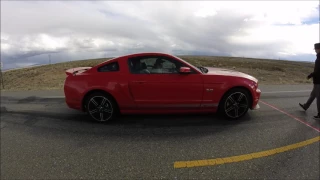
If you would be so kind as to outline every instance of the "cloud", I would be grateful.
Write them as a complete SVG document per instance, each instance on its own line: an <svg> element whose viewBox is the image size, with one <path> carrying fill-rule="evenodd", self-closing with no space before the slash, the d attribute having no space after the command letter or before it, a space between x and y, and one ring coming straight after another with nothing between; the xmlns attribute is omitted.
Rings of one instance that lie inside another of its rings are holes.
<svg viewBox="0 0 320 180"><path fill-rule="evenodd" d="M26 63L41 62L41 57L46 57L50 53L59 61L71 59L93 58L119 55L144 51L155 51L182 54L224 55L268 58L289 58L305 60L306 57L310 58L314 55L313 44L319 41L319 2L315 1L246 1L185 1L139 1L135 2L129 1L95 1L91 2L81 1L3 1L1 5L1 59L8 64L15 62ZM47 58L43 58L43 63L47 62Z"/></svg>

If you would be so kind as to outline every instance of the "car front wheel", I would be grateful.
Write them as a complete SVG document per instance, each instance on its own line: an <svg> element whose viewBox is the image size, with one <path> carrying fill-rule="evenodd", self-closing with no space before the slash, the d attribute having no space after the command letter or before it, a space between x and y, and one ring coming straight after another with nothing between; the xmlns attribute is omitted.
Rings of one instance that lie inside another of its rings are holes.
<svg viewBox="0 0 320 180"><path fill-rule="evenodd" d="M230 119L236 119L240 118L246 114L249 108L250 104L250 97L247 91L243 89L239 88L235 88L237 89L233 89L226 94L222 100L219 109L220 107L220 112L222 112L224 116L225 116Z"/></svg>
<svg viewBox="0 0 320 180"><path fill-rule="evenodd" d="M113 119L114 119L116 112L116 107L114 102L112 98L111 98L107 95L103 93L93 93L87 98L86 105L86 111L92 120L99 122L103 122L110 121Z"/></svg>

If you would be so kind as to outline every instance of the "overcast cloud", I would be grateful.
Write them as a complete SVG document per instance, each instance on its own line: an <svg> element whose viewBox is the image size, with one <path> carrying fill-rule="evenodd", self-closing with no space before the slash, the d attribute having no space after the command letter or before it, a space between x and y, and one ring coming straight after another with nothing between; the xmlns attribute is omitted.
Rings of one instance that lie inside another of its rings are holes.
<svg viewBox="0 0 320 180"><path fill-rule="evenodd" d="M48 56L50 52L52 62L59 62L80 59L108 57L138 52L153 51L172 53L178 55L198 54L207 55L216 55L284 59L311 61L315 59L313 44L319 41L319 1L260 1L256 2L232 1L221 2L217 1L155 1L122 1L97 1L91 2L87 1L19 1L13 2L1 1L1 59L5 65L5 69L20 66L48 63Z"/></svg>

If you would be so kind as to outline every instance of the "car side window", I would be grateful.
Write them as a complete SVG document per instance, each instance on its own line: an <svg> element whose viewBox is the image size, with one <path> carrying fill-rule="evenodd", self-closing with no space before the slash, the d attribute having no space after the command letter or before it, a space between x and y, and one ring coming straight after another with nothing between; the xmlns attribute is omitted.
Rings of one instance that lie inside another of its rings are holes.
<svg viewBox="0 0 320 180"><path fill-rule="evenodd" d="M143 56L141 57L137 57L129 58L128 60L130 72L134 74L178 74L179 72L180 67L184 66L182 63L176 60L163 56Z"/></svg>
<svg viewBox="0 0 320 180"><path fill-rule="evenodd" d="M119 71L119 66L118 62L111 62L113 63L109 63L105 65L98 68L98 72L110 72Z"/></svg>
<svg viewBox="0 0 320 180"><path fill-rule="evenodd" d="M150 70L153 66L157 58L158 57L152 56L145 56L141 57L133 57L128 59L129 67L131 73L136 74L150 74Z"/></svg>

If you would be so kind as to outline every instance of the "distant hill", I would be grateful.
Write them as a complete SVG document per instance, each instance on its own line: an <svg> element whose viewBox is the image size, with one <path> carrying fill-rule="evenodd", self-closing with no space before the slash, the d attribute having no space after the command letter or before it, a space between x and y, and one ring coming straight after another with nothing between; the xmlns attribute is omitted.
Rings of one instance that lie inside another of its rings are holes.
<svg viewBox="0 0 320 180"><path fill-rule="evenodd" d="M307 80L306 78L309 73L313 71L313 62L301 62L280 60L258 59L251 58L229 57L198 56L178 56L183 59L184 59L194 65L199 66L207 66L234 69L251 75L259 79L259 84L298 84L311 83L311 80ZM110 58L103 58L101 59L94 59L74 61L28 68L7 71L3 73L4 84L5 88L3 89L1 84L1 90L34 90L57 89L62 89L65 77L65 70L70 68L82 66L94 66Z"/></svg>

